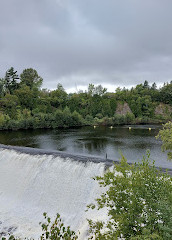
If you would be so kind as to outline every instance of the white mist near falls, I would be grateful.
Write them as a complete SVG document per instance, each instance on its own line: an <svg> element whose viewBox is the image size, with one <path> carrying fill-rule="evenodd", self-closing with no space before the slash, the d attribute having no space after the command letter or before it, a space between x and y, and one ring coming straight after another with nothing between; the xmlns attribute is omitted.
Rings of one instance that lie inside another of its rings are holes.
<svg viewBox="0 0 172 240"><path fill-rule="evenodd" d="M87 231L88 229L87 218L95 219L104 218L105 212L99 212L90 210L85 213L86 206L94 201L94 199L100 195L102 190L99 186L97 182L92 179L94 176L103 174L105 167L105 163L82 162L76 161L70 158L55 157L52 155L32 155L27 153L21 153L11 149L0 149L0 233L4 232L13 232L14 235L22 237L34 237L36 240L41 233L41 228L38 222L43 221L43 212L47 212L48 215L53 218L58 212L60 214L66 225L70 225L72 230L80 231L79 239L86 239Z"/></svg>

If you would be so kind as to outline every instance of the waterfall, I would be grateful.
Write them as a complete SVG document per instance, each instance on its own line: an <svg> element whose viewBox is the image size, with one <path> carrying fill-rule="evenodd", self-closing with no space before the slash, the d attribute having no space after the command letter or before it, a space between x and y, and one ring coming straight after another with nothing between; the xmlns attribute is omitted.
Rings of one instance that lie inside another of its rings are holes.
<svg viewBox="0 0 172 240"><path fill-rule="evenodd" d="M85 212L86 206L94 201L94 199L100 195L102 190L99 186L97 182L92 179L94 176L103 174L105 167L105 162L81 161L72 156L54 155L50 153L46 154L41 153L38 154L23 150L18 152L14 147L10 148L0 148L0 233L4 232L14 232L14 236L25 237L33 237L37 239L41 232L41 228L38 222L43 221L43 212L47 212L48 215L53 218L58 212L60 214L66 225L70 225L73 230L80 231L79 239L86 239L87 231L88 227L86 218L94 219L101 218L107 213L89 210L88 212Z"/></svg>

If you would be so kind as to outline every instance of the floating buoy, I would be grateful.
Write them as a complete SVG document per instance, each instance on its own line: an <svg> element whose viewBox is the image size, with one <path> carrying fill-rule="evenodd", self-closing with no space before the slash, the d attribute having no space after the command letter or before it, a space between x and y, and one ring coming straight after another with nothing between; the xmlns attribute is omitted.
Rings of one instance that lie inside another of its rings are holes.
<svg viewBox="0 0 172 240"><path fill-rule="evenodd" d="M131 127L129 127L129 130L131 130Z"/></svg>
<svg viewBox="0 0 172 240"><path fill-rule="evenodd" d="M151 131L151 128L149 128L149 131Z"/></svg>
<svg viewBox="0 0 172 240"><path fill-rule="evenodd" d="M94 127L95 128L96 128L95 124Z"/></svg>
<svg viewBox="0 0 172 240"><path fill-rule="evenodd" d="M114 126L109 127L112 129L113 127Z"/></svg>

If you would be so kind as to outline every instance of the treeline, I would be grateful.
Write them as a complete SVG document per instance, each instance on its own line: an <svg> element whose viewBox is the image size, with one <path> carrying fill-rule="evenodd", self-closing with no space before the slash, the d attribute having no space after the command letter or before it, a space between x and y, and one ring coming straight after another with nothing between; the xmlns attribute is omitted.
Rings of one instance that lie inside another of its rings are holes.
<svg viewBox="0 0 172 240"><path fill-rule="evenodd" d="M109 92L100 85L96 86L89 84L87 91L67 94L62 85L58 83L56 89L51 91L46 89L41 89L43 81L42 77L40 77L35 69L29 68L24 70L19 76L12 66L5 74L4 78L0 78L0 129L10 129L45 128L69 127L86 125L99 124L109 125L122 124L157 121L165 121L172 117L172 115L169 111L169 108L165 109L167 114L155 114L155 109L160 103L167 104L172 106L172 81L169 83L164 83L164 86L158 89L155 83L150 86L147 81L132 88L130 90L125 88L117 88L115 93ZM119 103L122 104L127 103L131 110L125 114L118 114L116 110Z"/></svg>

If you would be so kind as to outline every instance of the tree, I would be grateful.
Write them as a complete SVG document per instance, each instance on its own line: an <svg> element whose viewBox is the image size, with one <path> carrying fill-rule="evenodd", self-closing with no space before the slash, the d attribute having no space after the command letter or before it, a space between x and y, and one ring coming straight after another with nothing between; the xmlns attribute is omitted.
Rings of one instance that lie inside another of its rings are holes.
<svg viewBox="0 0 172 240"><path fill-rule="evenodd" d="M163 84L165 85L160 89L160 101L164 102L162 103L171 104L172 106L172 83L169 84L168 82L167 84Z"/></svg>
<svg viewBox="0 0 172 240"><path fill-rule="evenodd" d="M157 88L157 86L155 82L154 82L151 87L152 90L156 90Z"/></svg>
<svg viewBox="0 0 172 240"><path fill-rule="evenodd" d="M97 95L102 96L106 93L107 89L102 87L103 86L99 85L95 87L94 84L89 84L88 89L88 94L92 96Z"/></svg>
<svg viewBox="0 0 172 240"><path fill-rule="evenodd" d="M38 74L36 70L31 68L30 68L23 70L23 71L20 76L21 84L21 85L25 85L29 87L31 88L29 89L36 88L40 88L42 84L43 80Z"/></svg>
<svg viewBox="0 0 172 240"><path fill-rule="evenodd" d="M18 97L15 95L7 94L2 98L0 100L0 106L4 113L9 115L10 117L11 118L16 119L17 117L17 110L20 106L19 105L20 102Z"/></svg>
<svg viewBox="0 0 172 240"><path fill-rule="evenodd" d="M144 88L148 89L149 88L149 84L147 80L145 80L143 86Z"/></svg>
<svg viewBox="0 0 172 240"><path fill-rule="evenodd" d="M163 129L159 131L158 136L157 134L156 138L161 138L163 144L162 145L162 151L165 152L163 151L168 151L167 156L168 154L168 159L171 160L172 160L172 123L170 120L169 122L163 125Z"/></svg>
<svg viewBox="0 0 172 240"><path fill-rule="evenodd" d="M2 97L4 95L5 91L5 80L2 78L0 78L0 96Z"/></svg>
<svg viewBox="0 0 172 240"><path fill-rule="evenodd" d="M129 239L127 240L138 239L157 239L172 239L172 177L167 174L162 172L156 168L154 164L149 164L149 153L145 159L144 157L141 163L131 165L127 164L126 159L122 156L120 164L114 165L113 170L108 170L103 176L99 176L94 179L98 181L100 186L105 188L104 193L96 200L96 204L91 204L87 207L94 209L95 208L101 209L106 207L107 213L107 221L95 221L89 220L89 225L90 239L102 240Z"/></svg>
<svg viewBox="0 0 172 240"><path fill-rule="evenodd" d="M66 106L67 94L64 89L62 85L60 83L57 85L57 89L51 92L50 97L51 102L52 106L56 107L56 108L60 107L61 109L65 107Z"/></svg>
<svg viewBox="0 0 172 240"><path fill-rule="evenodd" d="M11 94L17 89L19 84L18 85L17 81L19 78L17 74L17 70L16 72L12 66L10 69L8 69L5 75L4 81L6 93L7 92Z"/></svg>
<svg viewBox="0 0 172 240"><path fill-rule="evenodd" d="M101 96L97 95L95 95L90 99L89 104L89 113L94 117L97 115L95 114L102 113L102 107L103 103L102 105L102 100Z"/></svg>
<svg viewBox="0 0 172 240"><path fill-rule="evenodd" d="M92 96L94 95L94 92L95 88L94 84L89 84L88 89L88 94Z"/></svg>
<svg viewBox="0 0 172 240"><path fill-rule="evenodd" d="M36 104L38 100L38 89L34 88L35 89L30 89L30 87L25 85L23 87L16 90L15 93L18 98L20 102L20 104L23 110L24 109L26 108L32 110L36 107Z"/></svg>
<svg viewBox="0 0 172 240"><path fill-rule="evenodd" d="M95 87L95 94L100 95L98 96L102 96L107 92L107 88L104 88L100 85L99 85Z"/></svg>

